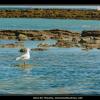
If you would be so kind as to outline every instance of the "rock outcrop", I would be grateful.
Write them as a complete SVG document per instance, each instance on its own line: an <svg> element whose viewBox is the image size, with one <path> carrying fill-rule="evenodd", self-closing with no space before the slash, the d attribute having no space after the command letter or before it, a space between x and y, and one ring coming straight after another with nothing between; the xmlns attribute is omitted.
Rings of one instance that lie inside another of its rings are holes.
<svg viewBox="0 0 100 100"><path fill-rule="evenodd" d="M80 39L81 46L86 48L89 49L96 48L100 48L100 30L89 30L87 31L83 31L81 35L81 41Z"/></svg>
<svg viewBox="0 0 100 100"><path fill-rule="evenodd" d="M12 39L18 39L19 41L28 40L26 39L33 40L42 40L53 39L68 38L72 39L74 37L80 37L80 33L73 32L65 30L60 30L57 29L53 30L1 30L0 33L0 39L9 39L7 40Z"/></svg>
<svg viewBox="0 0 100 100"><path fill-rule="evenodd" d="M1 30L0 33L0 39L6 39L10 40L11 39L16 39L20 41L18 42L22 42L28 39L32 41L37 40L41 41L49 39L53 39L57 41L55 44L51 45L50 45L46 43L45 44L41 43L36 46L39 47L31 50L38 51L48 50L46 49L53 46L54 47L63 47L67 48L74 47L79 47L89 49L96 48L100 48L100 30L96 30L82 31L81 36L80 33L73 32L66 30L52 29L54 30ZM14 43L10 44L1 44L0 47L6 47L11 48L20 47L25 47L20 45L22 44L18 43L12 44ZM25 52L25 50L20 50L20 52Z"/></svg>

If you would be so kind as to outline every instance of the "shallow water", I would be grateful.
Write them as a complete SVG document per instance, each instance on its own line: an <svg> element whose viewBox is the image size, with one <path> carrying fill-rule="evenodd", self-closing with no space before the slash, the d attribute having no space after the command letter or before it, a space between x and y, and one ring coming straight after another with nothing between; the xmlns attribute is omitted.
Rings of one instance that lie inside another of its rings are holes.
<svg viewBox="0 0 100 100"><path fill-rule="evenodd" d="M31 51L31 59L26 63L30 65L31 66L24 68L16 65L22 65L24 61L15 61L16 57L20 56L19 48L0 48L0 94L76 94L95 95L99 95L100 93L100 50L95 49L88 51L84 51L80 49L82 48L54 48L52 47L45 51ZM80 31L84 30L93 29L91 30L98 29L99 31L100 25L100 21L87 20L83 20L55 19L44 19L38 18L34 19L30 18L23 18L25 19L19 18L0 18L0 29L11 29L11 30L15 29L19 30L20 29L34 29L43 29L41 30L48 29L56 29L54 28L62 29L66 29L74 31ZM52 44L56 41L47 40L49 41L25 41L24 43L25 47L34 48L36 48L39 43L47 43ZM13 43L17 42L16 41L12 40L0 40L0 44Z"/></svg>
<svg viewBox="0 0 100 100"><path fill-rule="evenodd" d="M15 61L16 57L20 55L21 54L17 51L20 49L16 48L0 48L0 94L79 94L92 95L96 95L100 94L100 50L95 49L88 51L82 51L81 48L52 48L54 47L50 48L46 51L31 51L31 57L29 61L26 63L32 66L24 68L20 67L19 67L15 65L22 64L23 64L23 61ZM24 41L25 47L34 48L41 42L39 41ZM54 41L52 41L49 40L44 42L54 43ZM5 43L8 41L1 40L0 44L1 43ZM13 43L17 41L9 41L9 43L11 42Z"/></svg>
<svg viewBox="0 0 100 100"><path fill-rule="evenodd" d="M63 29L73 31L80 32L84 30L99 30L100 28L100 21L98 20L83 20L67 19L49 19L43 18L45 19L41 18L0 18L0 29L5 30L43 30L58 29Z"/></svg>

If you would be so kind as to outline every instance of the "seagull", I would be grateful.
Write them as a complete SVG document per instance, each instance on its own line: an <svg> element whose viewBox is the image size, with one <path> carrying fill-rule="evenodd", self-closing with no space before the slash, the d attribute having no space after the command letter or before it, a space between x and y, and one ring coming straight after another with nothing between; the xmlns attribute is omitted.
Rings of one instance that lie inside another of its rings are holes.
<svg viewBox="0 0 100 100"><path fill-rule="evenodd" d="M16 62L18 60L24 60L24 67L25 65L25 61L30 59L30 49L28 48L25 49L27 50L25 54L21 56L16 58Z"/></svg>

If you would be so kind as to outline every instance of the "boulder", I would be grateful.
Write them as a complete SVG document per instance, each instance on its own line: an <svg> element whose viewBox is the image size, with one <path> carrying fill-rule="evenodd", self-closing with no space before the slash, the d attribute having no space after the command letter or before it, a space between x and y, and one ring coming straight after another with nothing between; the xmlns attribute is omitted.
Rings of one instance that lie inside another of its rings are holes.
<svg viewBox="0 0 100 100"><path fill-rule="evenodd" d="M21 33L18 37L19 40L22 41L29 39L28 38L26 35L22 34Z"/></svg>

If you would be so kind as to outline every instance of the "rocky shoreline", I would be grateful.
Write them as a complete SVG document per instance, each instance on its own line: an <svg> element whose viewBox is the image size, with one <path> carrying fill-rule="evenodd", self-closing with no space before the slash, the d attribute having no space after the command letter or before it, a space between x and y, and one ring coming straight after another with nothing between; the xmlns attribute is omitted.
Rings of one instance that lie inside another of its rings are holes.
<svg viewBox="0 0 100 100"><path fill-rule="evenodd" d="M41 48L58 47L63 47L68 48L75 47L79 47L87 49L97 48L98 50L100 47L100 30L92 30L82 31L81 33L69 31L67 30L51 29L53 30L0 30L0 39L7 40L15 40L22 41L29 40L33 41L36 40L38 41L52 39L58 41L55 44L51 45L45 44L41 44L41 43L36 46L40 48L35 49L32 50L40 50L42 51L46 49L41 49ZM20 46L25 47L21 44L16 43L14 44L1 44L0 47L4 48L5 47L11 47L9 48L16 47L22 47Z"/></svg>
<svg viewBox="0 0 100 100"><path fill-rule="evenodd" d="M95 20L99 20L100 18L100 10L92 9L88 10L90 9L55 9L57 8L53 9L55 8L51 9L47 9L38 8L34 9L24 9L26 10L18 9L14 10L6 9L0 9L0 18L53 18L68 19L84 19L84 20L88 19L91 20L89 19Z"/></svg>
<svg viewBox="0 0 100 100"><path fill-rule="evenodd" d="M13 39L14 41L16 39L20 41L29 40L41 40L54 39L58 39L67 38L71 39L73 37L77 37L75 38L80 37L80 33L72 32L67 30L63 30L55 29L53 30L0 30L0 39L11 40Z"/></svg>

